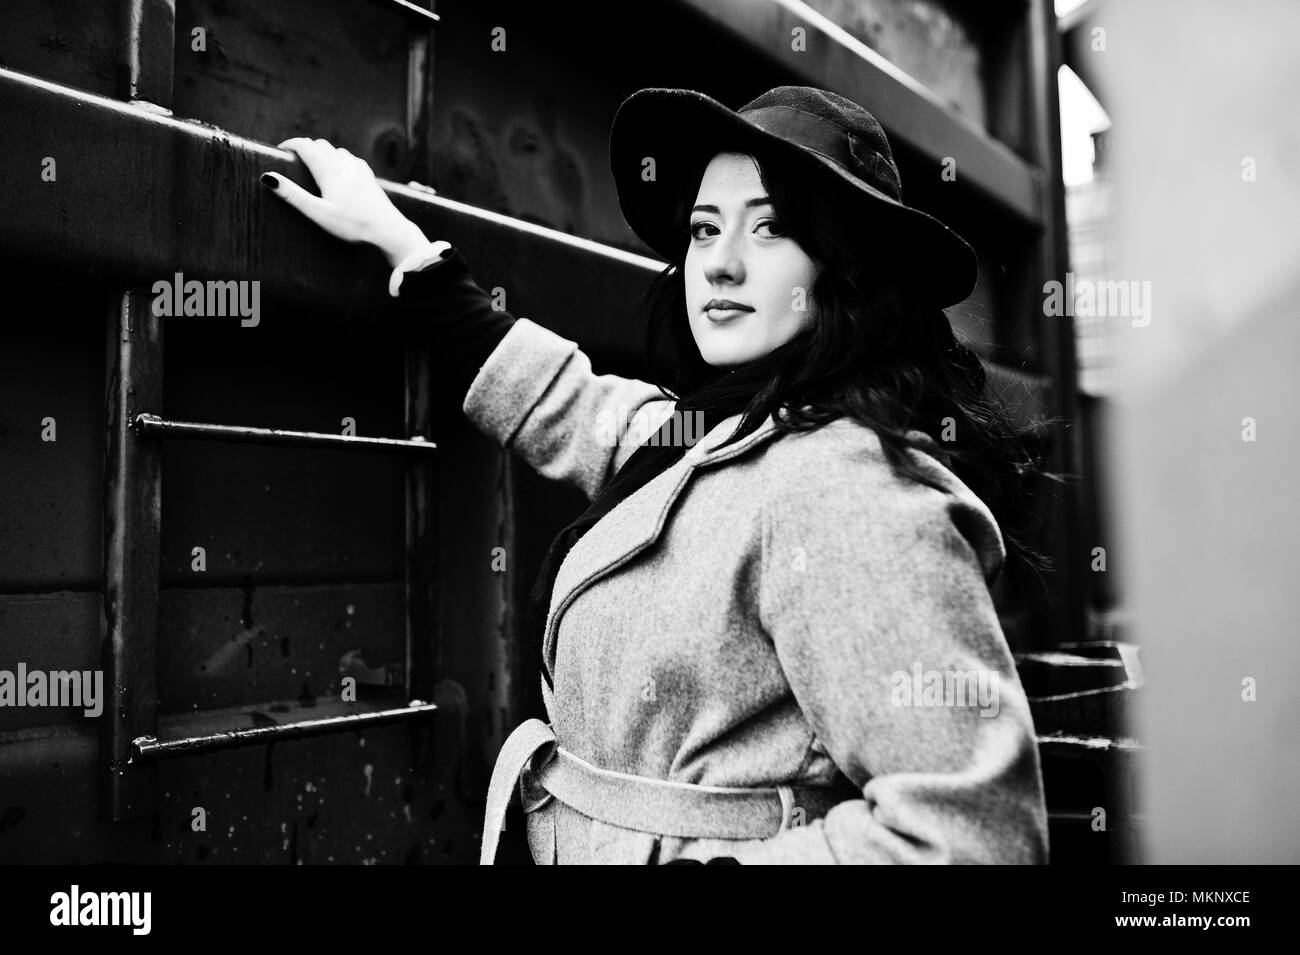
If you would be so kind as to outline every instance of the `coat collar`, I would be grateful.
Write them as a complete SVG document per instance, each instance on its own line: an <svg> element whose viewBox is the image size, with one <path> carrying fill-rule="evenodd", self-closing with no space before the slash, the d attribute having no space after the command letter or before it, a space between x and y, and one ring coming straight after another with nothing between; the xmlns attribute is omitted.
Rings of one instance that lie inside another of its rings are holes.
<svg viewBox="0 0 1300 955"><path fill-rule="evenodd" d="M596 582L653 545L662 532L673 504L685 490L697 471L741 456L778 434L777 423L771 416L751 433L725 448L718 448L733 432L743 416L736 414L722 420L676 462L614 507L573 546L557 573L544 638L544 659L548 677L553 684L557 631L563 615L576 597Z"/></svg>

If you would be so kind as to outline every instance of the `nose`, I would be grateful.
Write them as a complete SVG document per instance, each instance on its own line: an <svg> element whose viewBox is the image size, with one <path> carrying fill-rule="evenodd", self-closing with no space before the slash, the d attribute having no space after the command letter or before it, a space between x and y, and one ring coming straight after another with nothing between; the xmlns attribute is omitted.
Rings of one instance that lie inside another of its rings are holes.
<svg viewBox="0 0 1300 955"><path fill-rule="evenodd" d="M711 244L704 265L705 276L709 284L716 286L726 283L739 284L745 280L745 267L743 251L743 238L737 232L724 232Z"/></svg>

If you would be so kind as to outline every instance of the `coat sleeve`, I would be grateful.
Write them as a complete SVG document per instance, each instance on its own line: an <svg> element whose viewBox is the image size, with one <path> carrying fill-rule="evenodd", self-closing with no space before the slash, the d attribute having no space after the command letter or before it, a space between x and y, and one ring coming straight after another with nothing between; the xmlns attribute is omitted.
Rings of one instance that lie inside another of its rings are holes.
<svg viewBox="0 0 1300 955"><path fill-rule="evenodd" d="M992 517L981 504L892 475L881 457L878 468L811 467L806 480L768 496L764 509L758 613L814 738L810 751L820 748L863 795L833 807L823 819L793 827L738 855L742 863L1043 863L1047 861L1046 815L1036 738L1029 709L986 584L987 567L976 555L998 532Z"/></svg>
<svg viewBox="0 0 1300 955"><path fill-rule="evenodd" d="M526 318L518 318L485 361L467 391L462 409L472 423L503 447L517 452L542 476L572 484L592 499L639 445L671 416L675 403L651 383L609 374L595 375L588 357L575 343Z"/></svg>

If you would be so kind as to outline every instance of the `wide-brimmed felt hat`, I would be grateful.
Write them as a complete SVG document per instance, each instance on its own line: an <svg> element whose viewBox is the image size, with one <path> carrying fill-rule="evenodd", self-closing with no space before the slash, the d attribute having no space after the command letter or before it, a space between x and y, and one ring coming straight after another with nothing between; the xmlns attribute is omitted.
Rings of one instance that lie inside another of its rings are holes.
<svg viewBox="0 0 1300 955"><path fill-rule="evenodd" d="M795 168L806 168L818 187L834 191L846 213L859 211L862 229L870 234L870 254L880 262L882 273L901 280L922 298L942 307L960 302L969 295L976 281L976 256L967 242L937 218L903 203L899 173L886 136L878 121L865 108L835 93L811 87L783 86L770 90L735 111L703 93L685 89L645 88L631 95L619 107L611 128L610 159L621 208L630 227L652 250L671 261L683 255L689 237L675 218L676 201L689 189L691 200L709 160L719 152L751 150L788 160ZM643 176L647 159L653 159L654 176Z"/></svg>

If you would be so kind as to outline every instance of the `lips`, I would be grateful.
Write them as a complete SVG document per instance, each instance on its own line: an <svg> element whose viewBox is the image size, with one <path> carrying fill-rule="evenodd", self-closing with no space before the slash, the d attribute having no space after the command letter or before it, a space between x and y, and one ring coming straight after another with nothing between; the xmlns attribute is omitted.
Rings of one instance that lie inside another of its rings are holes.
<svg viewBox="0 0 1300 955"><path fill-rule="evenodd" d="M755 310L753 308L731 300L714 298L708 301L704 306L704 311L715 310L725 311L736 310L751 312Z"/></svg>
<svg viewBox="0 0 1300 955"><path fill-rule="evenodd" d="M753 312L753 308L731 300L719 299L711 299L704 307L705 316L712 322L717 323L726 322L739 317L745 314Z"/></svg>

